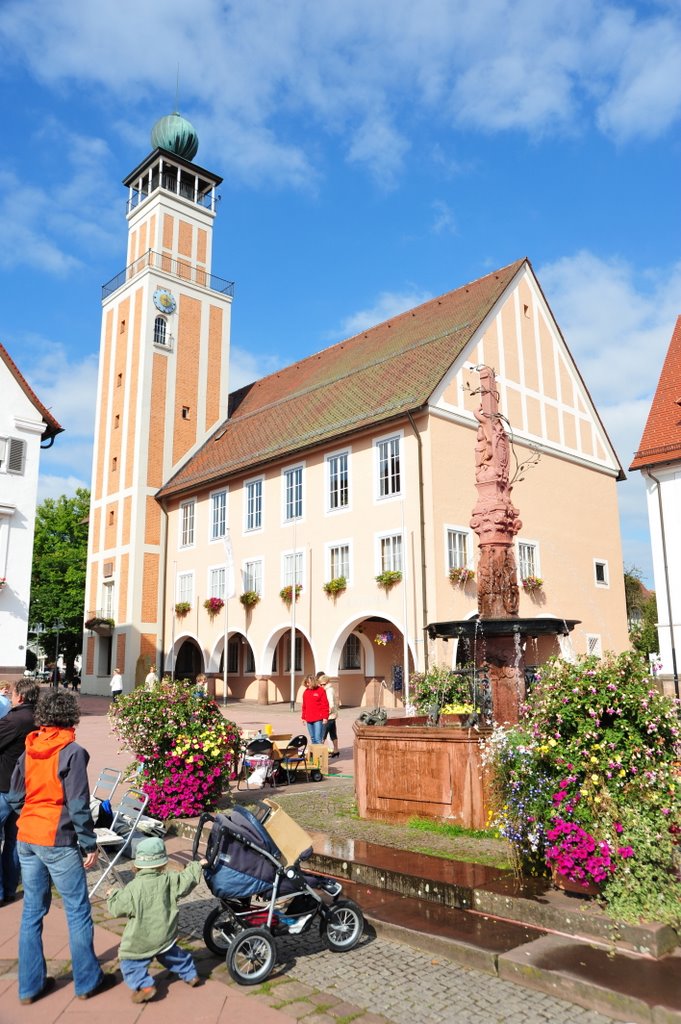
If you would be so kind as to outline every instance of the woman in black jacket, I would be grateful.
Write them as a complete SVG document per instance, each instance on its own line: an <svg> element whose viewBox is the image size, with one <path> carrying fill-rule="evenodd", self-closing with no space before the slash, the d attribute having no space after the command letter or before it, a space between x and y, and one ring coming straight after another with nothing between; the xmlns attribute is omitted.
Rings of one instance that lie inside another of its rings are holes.
<svg viewBox="0 0 681 1024"><path fill-rule="evenodd" d="M20 876L20 866L16 847L17 835L16 815L10 806L7 797L14 768L25 747L26 736L35 729L34 719L35 707L40 691L40 685L32 678L24 678L15 682L12 693L12 708L0 721L0 840L2 844L2 853L0 857L0 906L7 905L15 899Z"/></svg>

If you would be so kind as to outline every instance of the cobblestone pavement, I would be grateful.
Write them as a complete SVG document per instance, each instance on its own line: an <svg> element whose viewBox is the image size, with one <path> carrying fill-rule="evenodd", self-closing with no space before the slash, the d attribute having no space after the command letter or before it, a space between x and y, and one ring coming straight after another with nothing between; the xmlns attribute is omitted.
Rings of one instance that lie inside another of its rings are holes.
<svg viewBox="0 0 681 1024"><path fill-rule="evenodd" d="M397 942L378 937L369 932L355 949L344 953L334 953L323 946L315 927L305 936L277 939L279 962L263 992L269 1004L308 1024L338 1024L339 1019L365 1024L384 1021L394 1024L437 1024L454 1021L458 1024L601 1024L610 1024L611 1019L567 1002L507 982L482 972L462 967L441 957L434 957ZM202 949L202 929L207 914L216 904L203 883L181 903L181 929L187 940ZM208 954L211 964L216 961Z"/></svg>

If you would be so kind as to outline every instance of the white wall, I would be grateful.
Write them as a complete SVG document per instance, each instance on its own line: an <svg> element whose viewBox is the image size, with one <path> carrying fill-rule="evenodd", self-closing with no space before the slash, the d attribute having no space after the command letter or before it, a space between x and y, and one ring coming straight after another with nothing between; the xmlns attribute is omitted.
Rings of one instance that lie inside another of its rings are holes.
<svg viewBox="0 0 681 1024"><path fill-rule="evenodd" d="M678 462L664 467L657 467L652 470L660 485L644 470L647 489L647 498L653 560L654 578L658 612L658 631L662 664L661 675L670 677L673 671L672 658L672 637L667 590L668 581L671 601L677 673L681 669L681 466ZM664 529L664 547L660 510L660 496ZM668 572L665 572L665 547Z"/></svg>

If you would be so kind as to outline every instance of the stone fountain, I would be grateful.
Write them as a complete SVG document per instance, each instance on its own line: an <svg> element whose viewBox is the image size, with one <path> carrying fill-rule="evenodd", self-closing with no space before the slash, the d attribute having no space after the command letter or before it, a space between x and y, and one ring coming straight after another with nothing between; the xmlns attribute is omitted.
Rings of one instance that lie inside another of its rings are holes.
<svg viewBox="0 0 681 1024"><path fill-rule="evenodd" d="M568 635L579 620L567 620L551 616L519 618L519 590L513 540L522 526L518 511L511 500L513 482L510 477L511 447L504 419L499 410L499 395L493 369L482 365L479 369L481 404L475 415L479 425L475 450L476 484L478 496L470 524L479 538L478 587L478 616L472 619L431 623L428 627L429 638L463 639L472 652L477 667L486 666L491 686L492 712L495 722L518 722L519 707L525 695L525 672L524 653L528 639L544 635Z"/></svg>

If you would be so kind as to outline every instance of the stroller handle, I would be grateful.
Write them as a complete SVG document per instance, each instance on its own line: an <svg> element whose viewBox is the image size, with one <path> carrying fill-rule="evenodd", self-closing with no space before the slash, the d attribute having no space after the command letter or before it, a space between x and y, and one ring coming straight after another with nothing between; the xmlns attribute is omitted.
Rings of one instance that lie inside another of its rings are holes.
<svg viewBox="0 0 681 1024"><path fill-rule="evenodd" d="M214 822L215 818L208 812L203 812L200 817L197 824L194 836L192 850L192 860L198 860L197 856L199 844L204 826L208 822Z"/></svg>

